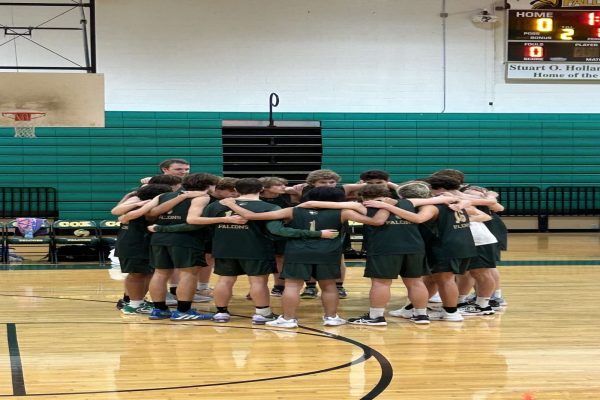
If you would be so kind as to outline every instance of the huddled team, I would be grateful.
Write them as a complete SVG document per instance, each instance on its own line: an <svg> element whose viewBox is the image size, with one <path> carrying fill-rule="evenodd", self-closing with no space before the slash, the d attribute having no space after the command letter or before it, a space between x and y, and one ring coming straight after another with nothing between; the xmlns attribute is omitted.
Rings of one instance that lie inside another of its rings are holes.
<svg viewBox="0 0 600 400"><path fill-rule="evenodd" d="M390 301L392 283L400 277L407 289L409 302L401 309L389 311L389 315L408 319L417 324L429 324L431 320L462 321L464 316L490 315L507 304L502 297L496 263L506 246L506 228L497 214L503 210L494 192L464 183L464 174L456 170L441 170L426 178L399 184L389 182L389 173L379 170L364 171L356 184L339 185L340 176L332 170L317 170L309 173L305 183L289 187L283 178L222 178L206 173L190 173L190 163L181 159L170 159L160 164L163 175L143 179L140 189L125 196L112 211L121 221L116 250L123 272L127 274L124 297L118 304L124 314L148 314L150 319L207 320L224 323L231 319L229 307L237 277L247 275L250 289L247 297L255 306L252 324L289 328L298 327L298 309L301 298L316 298L320 286L323 311L323 324L332 326L346 324L386 326L385 309ZM348 221L363 223L363 249L366 253L365 277L370 278L369 312L346 320L337 315L339 299L348 296L343 284L345 274L344 249L349 246ZM214 301L216 313L202 313L192 308L192 303ZM282 315L276 315L270 307L270 296L282 297ZM209 281L213 269L218 278L214 288L210 290ZM269 291L269 274L274 274L274 287ZM430 303L438 292L441 304ZM152 303L143 300L149 291Z"/></svg>

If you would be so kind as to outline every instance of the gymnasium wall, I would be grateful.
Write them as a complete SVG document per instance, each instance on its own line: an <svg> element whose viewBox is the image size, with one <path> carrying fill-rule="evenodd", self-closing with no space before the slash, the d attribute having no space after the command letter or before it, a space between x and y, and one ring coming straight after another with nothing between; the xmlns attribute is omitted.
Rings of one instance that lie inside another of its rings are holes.
<svg viewBox="0 0 600 400"><path fill-rule="evenodd" d="M333 168L341 174L345 183L357 181L360 171L376 168L388 170L396 182L422 177L441 168L456 168L465 171L469 182L485 185L530 185L544 187L555 185L600 185L600 167L597 161L600 138L600 114L531 114L335 113L278 113L274 119L321 120L323 141L323 168ZM107 128L40 128L36 139L12 139L12 129L0 128L0 155L4 161L1 186L50 186L58 189L61 218L107 219L110 210L123 194L135 188L140 178L159 173L157 164L166 158L181 157L191 161L193 172L208 172L218 174L222 173L221 123L222 119L267 119L265 113L218 112L107 112Z"/></svg>

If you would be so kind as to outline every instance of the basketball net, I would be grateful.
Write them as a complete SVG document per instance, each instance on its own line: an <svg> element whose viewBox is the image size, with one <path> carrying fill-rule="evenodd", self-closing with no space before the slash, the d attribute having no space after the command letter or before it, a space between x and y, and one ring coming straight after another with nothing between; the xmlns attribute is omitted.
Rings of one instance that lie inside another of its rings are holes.
<svg viewBox="0 0 600 400"><path fill-rule="evenodd" d="M14 137L21 138L36 138L35 132L35 128L33 120L34 119L45 117L46 113L34 111L12 111L10 112L2 112L2 116L10 118L14 120L14 127L15 133Z"/></svg>

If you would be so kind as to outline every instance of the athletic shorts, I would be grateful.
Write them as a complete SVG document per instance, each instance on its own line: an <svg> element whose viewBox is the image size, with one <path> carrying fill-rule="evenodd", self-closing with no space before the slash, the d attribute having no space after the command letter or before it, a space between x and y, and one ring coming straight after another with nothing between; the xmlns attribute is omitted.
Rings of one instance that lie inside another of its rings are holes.
<svg viewBox="0 0 600 400"><path fill-rule="evenodd" d="M161 269L188 268L198 266L202 267L207 266L203 250L199 249L175 246L171 246L151 245L151 264L155 269Z"/></svg>
<svg viewBox="0 0 600 400"><path fill-rule="evenodd" d="M468 266L468 270L483 268L496 268L496 263L497 251L498 247L496 242L492 244L476 246L478 256L471 258Z"/></svg>
<svg viewBox="0 0 600 400"><path fill-rule="evenodd" d="M336 280L341 278L341 268L340 263L330 264L314 264L292 263L286 263L284 258L284 263L282 272L280 275L281 278L286 279L301 280L308 281L312 277L318 281L321 280Z"/></svg>
<svg viewBox="0 0 600 400"><path fill-rule="evenodd" d="M286 242L285 240L275 240L274 243L275 254L278 255L283 255L285 250Z"/></svg>
<svg viewBox="0 0 600 400"><path fill-rule="evenodd" d="M455 274L462 275L467 271L470 259L470 258L452 258L448 259L438 259L434 260L428 259L429 266L432 274L436 273L447 272L451 272Z"/></svg>
<svg viewBox="0 0 600 400"><path fill-rule="evenodd" d="M272 272L276 272L274 260L264 260L242 259L232 259L216 258L215 261L214 273L223 276L237 276L241 275L256 276L262 276L271 274Z"/></svg>
<svg viewBox="0 0 600 400"><path fill-rule="evenodd" d="M154 269L150 265L150 259L132 258L119 258L120 267L122 273L134 273L149 274L153 273Z"/></svg>
<svg viewBox="0 0 600 400"><path fill-rule="evenodd" d="M364 277L386 279L396 279L400 276L406 278L416 278L430 274L424 254L398 254L394 255L390 255L368 256L364 273Z"/></svg>

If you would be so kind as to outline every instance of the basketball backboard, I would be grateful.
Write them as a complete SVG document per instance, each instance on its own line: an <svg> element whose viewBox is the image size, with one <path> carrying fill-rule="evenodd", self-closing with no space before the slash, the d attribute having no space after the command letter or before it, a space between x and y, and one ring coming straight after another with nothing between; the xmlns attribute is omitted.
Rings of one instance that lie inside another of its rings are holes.
<svg viewBox="0 0 600 400"><path fill-rule="evenodd" d="M101 74L65 73L3 72L0 75L0 112L11 112L21 110L33 110L45 113L44 118L35 119L35 126L62 127L104 127L104 78ZM14 119L0 116L0 126L7 127L14 126Z"/></svg>

